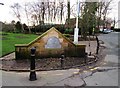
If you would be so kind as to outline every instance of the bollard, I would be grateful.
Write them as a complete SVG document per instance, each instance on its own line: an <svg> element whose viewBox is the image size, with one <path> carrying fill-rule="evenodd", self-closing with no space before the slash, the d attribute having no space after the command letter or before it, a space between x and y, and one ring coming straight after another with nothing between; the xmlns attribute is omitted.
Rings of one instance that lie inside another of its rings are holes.
<svg viewBox="0 0 120 88"><path fill-rule="evenodd" d="M61 55L61 68L63 68L64 59L64 55Z"/></svg>
<svg viewBox="0 0 120 88"><path fill-rule="evenodd" d="M37 80L36 76L35 67L35 56L36 48L34 47L32 48L31 49L31 53L30 66L30 73L29 80L32 81Z"/></svg>
<svg viewBox="0 0 120 88"><path fill-rule="evenodd" d="M97 45L96 54L98 54L100 44L99 43L98 37L96 36Z"/></svg>

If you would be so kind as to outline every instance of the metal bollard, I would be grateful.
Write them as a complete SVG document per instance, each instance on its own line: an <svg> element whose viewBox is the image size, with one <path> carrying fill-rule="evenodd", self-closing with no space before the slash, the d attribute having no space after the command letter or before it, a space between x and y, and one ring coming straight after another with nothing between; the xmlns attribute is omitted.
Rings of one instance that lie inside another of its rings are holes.
<svg viewBox="0 0 120 88"><path fill-rule="evenodd" d="M32 48L31 49L31 53L30 66L30 74L29 79L30 81L34 81L38 79L36 78L35 65L35 56L36 48L34 47Z"/></svg>
<svg viewBox="0 0 120 88"><path fill-rule="evenodd" d="M66 56L62 55L61 56L61 68L63 68L64 58Z"/></svg>
<svg viewBox="0 0 120 88"><path fill-rule="evenodd" d="M96 54L98 54L100 44L99 43L98 37L96 36L97 45Z"/></svg>

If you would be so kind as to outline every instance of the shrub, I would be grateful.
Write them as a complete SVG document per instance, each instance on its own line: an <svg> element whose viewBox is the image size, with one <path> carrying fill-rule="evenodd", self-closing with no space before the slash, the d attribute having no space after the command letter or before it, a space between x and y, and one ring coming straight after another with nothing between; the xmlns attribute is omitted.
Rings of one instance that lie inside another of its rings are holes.
<svg viewBox="0 0 120 88"><path fill-rule="evenodd" d="M13 26L12 24L3 24L2 31L7 32L13 32L14 31Z"/></svg>
<svg viewBox="0 0 120 88"><path fill-rule="evenodd" d="M70 34L62 34L66 37L70 37Z"/></svg>
<svg viewBox="0 0 120 88"><path fill-rule="evenodd" d="M15 24L16 30L16 32L22 32L22 26L20 22L19 21Z"/></svg>
<svg viewBox="0 0 120 88"><path fill-rule="evenodd" d="M67 29L63 32L66 34L73 34L73 30L71 29Z"/></svg>
<svg viewBox="0 0 120 88"><path fill-rule="evenodd" d="M63 24L46 24L42 25L39 25L35 26L36 32L44 32L48 30L52 27L54 27L62 33L64 33L65 29Z"/></svg>

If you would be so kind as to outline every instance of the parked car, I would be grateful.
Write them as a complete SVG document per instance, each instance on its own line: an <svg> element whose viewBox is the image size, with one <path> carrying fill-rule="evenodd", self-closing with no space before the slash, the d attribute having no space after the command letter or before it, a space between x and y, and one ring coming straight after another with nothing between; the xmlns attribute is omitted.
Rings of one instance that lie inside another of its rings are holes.
<svg viewBox="0 0 120 88"><path fill-rule="evenodd" d="M103 32L105 34L107 34L113 32L113 30L108 29L104 29Z"/></svg>

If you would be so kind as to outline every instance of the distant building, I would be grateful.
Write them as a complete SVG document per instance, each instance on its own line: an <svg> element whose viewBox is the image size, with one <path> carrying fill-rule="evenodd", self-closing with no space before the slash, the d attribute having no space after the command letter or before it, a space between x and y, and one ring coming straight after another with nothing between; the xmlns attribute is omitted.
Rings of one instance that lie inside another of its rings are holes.
<svg viewBox="0 0 120 88"><path fill-rule="evenodd" d="M68 22L68 19L66 19L65 26L65 28L69 28L74 29L76 26L76 18L71 18ZM113 20L107 19L105 23L105 28L107 29L111 29L111 26L113 22ZM101 29L103 29L103 22L105 21L101 20L99 27ZM81 19L79 19L78 24L79 29L82 22ZM97 25L96 26L97 28Z"/></svg>
<svg viewBox="0 0 120 88"><path fill-rule="evenodd" d="M71 18L70 20L66 19L65 26L65 28L69 28L74 29L76 26L76 18ZM79 28L81 26L79 26L81 23L81 19L79 19L78 24Z"/></svg>

